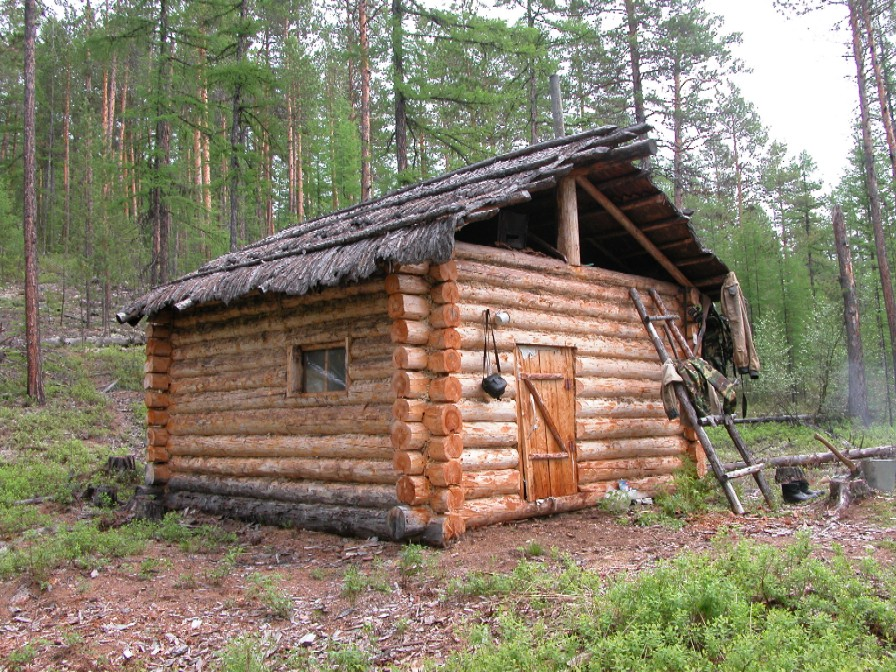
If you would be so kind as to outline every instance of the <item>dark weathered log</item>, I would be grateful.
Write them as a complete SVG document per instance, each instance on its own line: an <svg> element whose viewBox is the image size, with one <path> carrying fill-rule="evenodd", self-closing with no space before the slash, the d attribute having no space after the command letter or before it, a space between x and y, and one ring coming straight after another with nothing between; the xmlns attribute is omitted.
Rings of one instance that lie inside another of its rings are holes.
<svg viewBox="0 0 896 672"><path fill-rule="evenodd" d="M813 465L837 461L836 457L830 452L776 457L763 459L766 467L797 466ZM896 445L861 449L853 449L842 452L846 457L852 459L859 459L867 457L876 457L896 455ZM726 471L742 468L747 465L743 462L729 462L722 465Z"/></svg>
<svg viewBox="0 0 896 672"><path fill-rule="evenodd" d="M391 538L391 531L387 521L388 510L356 507L316 504L310 505L259 499L216 495L183 491L168 491L165 496L165 505L172 509L193 508L217 515L259 522L263 524L299 527L305 529L332 532L346 536Z"/></svg>

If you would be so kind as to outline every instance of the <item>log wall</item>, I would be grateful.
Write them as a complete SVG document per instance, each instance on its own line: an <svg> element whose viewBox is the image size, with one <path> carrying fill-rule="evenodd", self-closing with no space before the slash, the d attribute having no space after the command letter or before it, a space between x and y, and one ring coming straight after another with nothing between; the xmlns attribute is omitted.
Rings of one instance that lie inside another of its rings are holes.
<svg viewBox="0 0 896 672"><path fill-rule="evenodd" d="M660 397L661 365L628 295L628 287L657 288L668 308L683 313L683 297L677 285L586 267L571 267L558 261L510 251L458 243L456 247L458 302L461 324L458 328L460 369L456 376L462 393L455 405L461 412L463 449L461 486L464 498L461 514L467 528L594 504L622 478L638 489L655 492L681 464L684 456L703 457L696 443L688 439L679 421L667 421ZM576 348L576 458L579 476L579 494L551 502L526 502L523 487L524 468L519 457L514 356L517 344ZM508 311L511 322L495 330L502 372L510 384L501 401L490 399L480 388L483 338L482 314L485 309Z"/></svg>
<svg viewBox="0 0 896 672"><path fill-rule="evenodd" d="M393 359L389 299L383 279L302 297L253 296L232 305L200 307L182 314L155 316L147 334L147 405L149 409L149 481L166 485L166 503L171 507L198 506L218 513L354 534L387 536L387 512L397 504L390 427L394 397L392 389ZM348 343L348 391L311 394L287 393L290 347L344 343Z"/></svg>

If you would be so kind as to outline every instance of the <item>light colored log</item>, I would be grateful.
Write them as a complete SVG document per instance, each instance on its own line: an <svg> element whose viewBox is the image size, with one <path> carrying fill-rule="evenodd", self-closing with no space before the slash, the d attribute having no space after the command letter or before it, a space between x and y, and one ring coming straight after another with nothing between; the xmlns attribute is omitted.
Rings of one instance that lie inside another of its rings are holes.
<svg viewBox="0 0 896 672"><path fill-rule="evenodd" d="M398 344L424 345L429 342L431 335L431 329L426 323L410 320L396 320L392 325L390 334L392 342Z"/></svg>
<svg viewBox="0 0 896 672"><path fill-rule="evenodd" d="M461 464L459 460L451 460L444 462L430 462L426 465L425 472L425 476L433 486L440 487L454 486L462 484L463 472Z"/></svg>
<svg viewBox="0 0 896 672"><path fill-rule="evenodd" d="M445 329L433 330L430 334L427 344L430 348L441 350L452 350L461 348L461 337L459 332L455 328Z"/></svg>
<svg viewBox="0 0 896 672"><path fill-rule="evenodd" d="M460 351L455 350L442 350L431 353L428 358L428 369L433 372L440 373L455 373L461 370L462 363Z"/></svg>
<svg viewBox="0 0 896 672"><path fill-rule="evenodd" d="M578 356L645 360L652 355L655 362L656 356L649 341L645 341L643 337L631 339L612 336L596 335L590 330L591 323L583 322L579 324L580 331L567 333L551 331L551 324L549 320L537 329L529 330L516 329L513 324L496 330L496 342L500 352L511 352L519 344L548 347L576 347ZM461 338L463 351L478 352L479 358L479 368L481 372L482 344L482 328L467 326L458 328Z"/></svg>
<svg viewBox="0 0 896 672"><path fill-rule="evenodd" d="M657 456L684 455L689 449L691 444L682 436L666 436L664 437L650 437L634 439L622 439L602 441L580 441L577 445L577 457L580 462L588 462L615 459L624 459Z"/></svg>
<svg viewBox="0 0 896 672"><path fill-rule="evenodd" d="M427 503L431 495L431 489L429 481L425 476L415 476L403 475L398 478L396 486L396 491L397 499L402 503L414 506Z"/></svg>
<svg viewBox="0 0 896 672"><path fill-rule="evenodd" d="M390 318L397 319L404 319L419 320L428 316L430 311L430 302L428 297L414 295L398 294L389 295L388 306L388 314Z"/></svg>
<svg viewBox="0 0 896 672"><path fill-rule="evenodd" d="M603 481L614 481L620 479L627 479L669 474L682 467L683 459L678 456L667 456L665 457L635 458L629 459L607 460L596 462L580 462L578 466L579 482L585 484Z"/></svg>
<svg viewBox="0 0 896 672"><path fill-rule="evenodd" d="M170 357L165 357L149 356L144 365L144 373L168 373L170 369L171 359Z"/></svg>
<svg viewBox="0 0 896 672"><path fill-rule="evenodd" d="M394 394L397 398L422 399L427 395L429 389L430 381L429 377L422 373L418 373L402 371L397 371L392 374L391 383L391 387Z"/></svg>
<svg viewBox="0 0 896 672"><path fill-rule="evenodd" d="M147 445L146 461L152 463L164 463L169 461L171 456L166 446L159 446Z"/></svg>
<svg viewBox="0 0 896 672"><path fill-rule="evenodd" d="M265 477L285 479L305 479L322 481L388 484L396 482L398 475L390 461L368 460L345 460L321 458L217 458L172 456L168 464L173 472L183 474L195 474L228 477Z"/></svg>
<svg viewBox="0 0 896 672"><path fill-rule="evenodd" d="M458 432L462 429L463 424L460 410L454 404L431 404L424 411L423 423L430 433L434 435L443 436Z"/></svg>
<svg viewBox="0 0 896 672"><path fill-rule="evenodd" d="M421 422L426 408L428 404L423 400L411 400L410 399L396 399L392 408L392 416L394 420L409 422Z"/></svg>
<svg viewBox="0 0 896 672"><path fill-rule="evenodd" d="M291 435L298 434L316 435L349 434L372 434L388 432L391 415L391 406L316 407L313 412L300 413L294 409L284 408L230 412L206 413L187 415L173 415L168 422L168 430L170 434L189 435L239 434L247 435L266 434Z"/></svg>
<svg viewBox="0 0 896 672"><path fill-rule="evenodd" d="M432 401L455 402L461 398L462 391L460 382L452 376L447 377L441 377L432 379L429 385L429 396Z"/></svg>
<svg viewBox="0 0 896 672"><path fill-rule="evenodd" d="M515 401L504 397L500 400L494 400L486 394L484 399L465 399L457 405L465 422L514 422L517 418L517 406Z"/></svg>
<svg viewBox="0 0 896 672"><path fill-rule="evenodd" d="M145 470L145 483L148 485L163 485L168 482L172 474L172 471L168 463L161 463L147 462Z"/></svg>
<svg viewBox="0 0 896 672"><path fill-rule="evenodd" d="M656 436L672 436L681 435L681 427L679 423L666 420L633 419L577 419L576 423L577 433L577 439L581 441L638 438Z"/></svg>
<svg viewBox="0 0 896 672"><path fill-rule="evenodd" d="M459 352L461 361L459 372L468 374L475 373L479 373L481 383L482 373L482 351L465 350L453 352ZM499 352L499 357L501 368L505 379L511 377L511 373L514 369L514 353L510 351ZM491 365L494 366L494 353L492 353L491 360Z"/></svg>
<svg viewBox="0 0 896 672"><path fill-rule="evenodd" d="M434 285L430 291L430 296L433 302L439 304L457 303L460 298L460 292L456 282L450 281Z"/></svg>
<svg viewBox="0 0 896 672"><path fill-rule="evenodd" d="M478 499L467 499L462 512L468 529L505 522L577 510L595 505L602 499L609 488L608 484L595 484L585 491L561 498L546 498L527 503L519 495L508 495Z"/></svg>
<svg viewBox="0 0 896 672"><path fill-rule="evenodd" d="M394 348L393 355L393 363L396 368L411 371L421 371L427 368L429 353L425 350L421 348L417 348L404 345L399 345Z"/></svg>
<svg viewBox="0 0 896 672"><path fill-rule="evenodd" d="M148 357L170 357L172 350L172 344L170 339L151 338L146 341L146 353Z"/></svg>
<svg viewBox="0 0 896 672"><path fill-rule="evenodd" d="M450 260L441 264L434 264L429 267L429 274L435 281L444 282L452 281L457 279L457 266L456 261Z"/></svg>
<svg viewBox="0 0 896 672"><path fill-rule="evenodd" d="M458 327L461 323L461 317L460 310L457 304L444 304L435 306L429 316L429 323L433 328L440 329Z"/></svg>
<svg viewBox="0 0 896 672"><path fill-rule="evenodd" d="M388 275L385 280L385 289L387 293L391 295L396 294L423 295L429 292L431 286L429 281L424 276L400 273Z"/></svg>
<svg viewBox="0 0 896 672"><path fill-rule="evenodd" d="M604 398L596 399L579 398L576 403L576 417L585 419L592 418L638 418L661 419L666 417L662 401L655 399L639 399L631 398L609 399Z"/></svg>
<svg viewBox="0 0 896 672"><path fill-rule="evenodd" d="M558 225L557 244L558 249L565 257L570 266L581 266L578 213L576 194L576 182L574 177L568 175L559 180L556 191L557 199L557 221Z"/></svg>
<svg viewBox="0 0 896 672"><path fill-rule="evenodd" d="M233 373L210 374L202 377L180 378L173 378L170 387L172 394L184 394L188 395L245 390L276 386L284 393L286 392L286 382L287 364L285 353L279 365L265 367L257 366L250 370Z"/></svg>
<svg viewBox="0 0 896 672"><path fill-rule="evenodd" d="M463 507L465 497L463 488L459 486L454 486L446 488L438 488L434 489L429 502L432 509L438 513L443 513L460 511Z"/></svg>
<svg viewBox="0 0 896 672"><path fill-rule="evenodd" d="M169 441L169 434L165 428L157 427L149 427L147 430L147 444L151 446L167 446Z"/></svg>
<svg viewBox="0 0 896 672"><path fill-rule="evenodd" d="M634 379L588 378L576 378L576 394L579 399L630 398L652 399L656 400L660 399L661 393L660 383L652 380Z"/></svg>
<svg viewBox="0 0 896 672"><path fill-rule="evenodd" d="M374 359L381 358L393 349L391 339L383 336L377 336L372 338L362 337L349 338L349 349L348 353L351 358L360 359Z"/></svg>
<svg viewBox="0 0 896 672"><path fill-rule="evenodd" d="M148 391L144 393L144 402L147 407L151 409L164 409L169 406L170 398L169 394L166 392L160 392Z"/></svg>
<svg viewBox="0 0 896 672"><path fill-rule="evenodd" d="M394 452L393 459L393 468L397 471L407 475L419 475L423 474L427 461L425 456L420 451L411 451L399 450Z"/></svg>
<svg viewBox="0 0 896 672"><path fill-rule="evenodd" d="M515 448L491 448L487 449L467 449L463 451L461 458L463 470L467 472L493 470L509 470L518 469L520 462L519 451Z"/></svg>
<svg viewBox="0 0 896 672"><path fill-rule="evenodd" d="M305 481L299 482L280 479L256 478L222 478L214 476L173 474L168 484L169 490L191 491L197 493L218 495L228 497L245 497L305 504L341 505L385 509L397 504L394 484L379 485L331 483L319 481Z"/></svg>
<svg viewBox="0 0 896 672"><path fill-rule="evenodd" d="M387 355L387 357L382 359L358 360L350 360L348 370L348 377L351 382L357 381L386 380L395 372L395 367L391 357Z"/></svg>
<svg viewBox="0 0 896 672"><path fill-rule="evenodd" d="M462 483L465 499L474 499L504 495L521 494L521 476L518 470L489 470L487 471L464 472Z"/></svg>
<svg viewBox="0 0 896 672"><path fill-rule="evenodd" d="M461 395L463 399L473 402L488 402L493 399L482 389L482 375L481 370L477 373L459 374L455 374L451 377L460 383L461 389ZM503 376L508 384L502 397L502 401L515 399L516 395L516 378L513 376Z"/></svg>
<svg viewBox="0 0 896 672"><path fill-rule="evenodd" d="M633 321L621 322L595 318L586 318L580 315L566 315L561 313L514 309L509 311L510 321L509 327L501 327L496 330L496 340L510 330L515 332L544 331L561 334L588 335L646 341L647 337L642 324ZM469 328L476 328L480 333L478 340L482 344L482 314L485 306L467 302L458 304L462 323L468 326L461 333L464 346L470 341ZM528 342L517 338L515 342Z"/></svg>
<svg viewBox="0 0 896 672"><path fill-rule="evenodd" d="M166 373L145 373L143 381L143 386L145 390L153 390L164 391L169 389L171 381L170 376Z"/></svg>
<svg viewBox="0 0 896 672"><path fill-rule="evenodd" d="M156 324L148 323L146 326L145 333L147 340L152 338L161 339L166 339L170 338L172 331L170 323L162 324Z"/></svg>
<svg viewBox="0 0 896 672"><path fill-rule="evenodd" d="M461 457L464 451L462 439L460 434L451 434L446 436L440 436L432 437L427 444L426 453L429 459L435 461L442 461L455 460Z"/></svg>
<svg viewBox="0 0 896 672"><path fill-rule="evenodd" d="M394 452L389 436L382 434L376 435L348 434L325 436L250 436L228 435L206 436L169 436L168 445L171 455L206 457L276 457L317 458L390 460Z"/></svg>
<svg viewBox="0 0 896 672"><path fill-rule="evenodd" d="M170 416L167 409L158 409L150 407L147 410L147 424L153 426L166 426Z"/></svg>
<svg viewBox="0 0 896 672"><path fill-rule="evenodd" d="M404 264L397 267L397 272L408 274L421 275L427 275L429 270L430 265L428 261L416 264Z"/></svg>
<svg viewBox="0 0 896 672"><path fill-rule="evenodd" d="M518 441L518 431L516 422L495 423L491 422L471 422L464 424L462 433L464 449L475 448L508 447L516 446Z"/></svg>
<svg viewBox="0 0 896 672"><path fill-rule="evenodd" d="M576 376L581 377L607 378L618 379L636 379L656 381L662 381L662 367L655 356L644 360L629 360L606 358L578 356L576 360Z"/></svg>
<svg viewBox="0 0 896 672"><path fill-rule="evenodd" d="M412 422L392 421L390 429L390 437L394 450L421 450L428 440L430 435L429 431L422 423Z"/></svg>

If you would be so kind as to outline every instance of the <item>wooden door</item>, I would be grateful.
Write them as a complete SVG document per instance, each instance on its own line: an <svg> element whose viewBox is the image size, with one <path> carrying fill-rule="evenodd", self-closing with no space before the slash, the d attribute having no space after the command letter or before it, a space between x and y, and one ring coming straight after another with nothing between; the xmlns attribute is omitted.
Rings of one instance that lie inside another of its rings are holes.
<svg viewBox="0 0 896 672"><path fill-rule="evenodd" d="M521 456L524 471L525 497L530 501L547 497L557 497L574 494L578 491L575 442L575 399L574 350L570 348L550 348L530 346L518 346L516 355L518 383L518 410Z"/></svg>

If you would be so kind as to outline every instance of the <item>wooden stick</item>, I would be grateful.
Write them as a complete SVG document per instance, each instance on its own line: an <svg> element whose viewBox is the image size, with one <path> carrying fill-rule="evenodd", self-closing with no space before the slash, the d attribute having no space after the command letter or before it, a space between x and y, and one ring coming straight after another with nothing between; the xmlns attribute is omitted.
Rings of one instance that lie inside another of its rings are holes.
<svg viewBox="0 0 896 672"><path fill-rule="evenodd" d="M820 453L775 457L764 460L766 467L801 466L814 465L837 461L837 457L828 451ZM847 458L858 459L870 457L880 457L896 455L896 445L847 450L844 454ZM744 462L731 462L723 464L723 468L730 471L746 466Z"/></svg>
<svg viewBox="0 0 896 672"><path fill-rule="evenodd" d="M813 437L827 447L834 455L837 459L845 465L853 476L859 475L860 470L857 464L846 456L829 441L819 433L816 433Z"/></svg>

